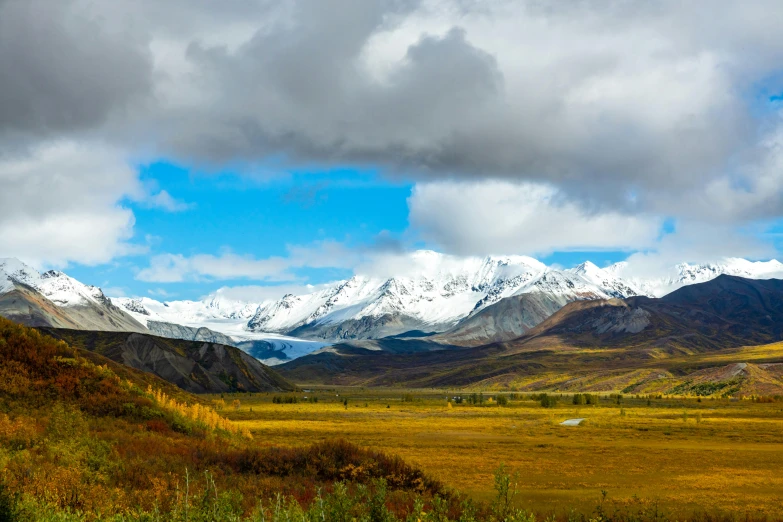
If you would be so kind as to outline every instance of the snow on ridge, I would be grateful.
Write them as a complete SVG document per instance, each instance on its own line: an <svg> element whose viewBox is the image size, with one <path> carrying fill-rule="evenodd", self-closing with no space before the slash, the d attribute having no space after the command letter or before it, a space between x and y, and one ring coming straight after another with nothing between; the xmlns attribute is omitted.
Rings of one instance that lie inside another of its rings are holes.
<svg viewBox="0 0 783 522"><path fill-rule="evenodd" d="M660 296L684 285L707 281L724 273L749 278L783 277L783 264L778 261L753 262L738 258L728 258L712 264L680 264L672 268L669 275L657 277L633 277L628 262L621 262L601 268L589 261L565 270L555 269L527 256L456 257L429 251L418 251L409 255L411 268L391 277L360 275L315 288L309 294L289 295L259 303L236 300L215 293L201 300L159 301L149 298L114 298L110 300L144 325L153 320L190 326L204 326L232 336L247 335L257 338L262 333L287 332L299 326L311 324L338 324L344 321L398 314L435 327L448 326L506 297L531 292L547 293L564 303L579 299L599 299L637 295ZM41 273L18 260L0 258L0 292L7 292L17 283L29 284L60 306L74 306L89 300L102 303L109 301L98 287L84 285L58 270Z"/></svg>
<svg viewBox="0 0 783 522"><path fill-rule="evenodd" d="M1 258L0 263L0 292L6 292L12 290L15 284L22 284L32 287L58 306L67 307L86 305L90 303L105 304L109 301L98 287L86 285L60 271L52 270L41 273L34 268L14 258Z"/></svg>
<svg viewBox="0 0 783 522"><path fill-rule="evenodd" d="M641 290L647 295L655 297L661 297L677 289L688 285L706 282L724 274L751 279L783 278L783 264L774 259L769 261L751 261L740 258L725 258L713 263L680 263L671 268L666 275L650 276L641 276L632 273L632 266L625 262L616 263L607 269Z"/></svg>
<svg viewBox="0 0 783 522"><path fill-rule="evenodd" d="M418 267L404 275L383 279L358 276L315 293L299 296L287 296L275 302L260 306L256 314L248 324L251 329L282 331L307 324L335 324L348 320L382 316L388 314L400 314L430 325L450 326L467 316L503 298L525 291L553 291L563 293L564 302L584 298L624 297L638 293L617 282L607 273L602 277L613 282L607 288L599 287L578 275L550 269L537 260L524 256L454 258L430 251L418 251L411 256ZM346 287L360 287L362 291L340 299ZM562 284L544 284L558 277L563 280Z"/></svg>

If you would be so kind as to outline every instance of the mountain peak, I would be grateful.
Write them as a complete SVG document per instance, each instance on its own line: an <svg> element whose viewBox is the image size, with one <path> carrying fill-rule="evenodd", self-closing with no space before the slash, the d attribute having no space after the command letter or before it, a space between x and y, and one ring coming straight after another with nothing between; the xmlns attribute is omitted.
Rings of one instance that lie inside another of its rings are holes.
<svg viewBox="0 0 783 522"><path fill-rule="evenodd" d="M573 268L572 271L577 274L581 275L582 274L588 274L592 273L603 272L603 270L593 263L588 260Z"/></svg>

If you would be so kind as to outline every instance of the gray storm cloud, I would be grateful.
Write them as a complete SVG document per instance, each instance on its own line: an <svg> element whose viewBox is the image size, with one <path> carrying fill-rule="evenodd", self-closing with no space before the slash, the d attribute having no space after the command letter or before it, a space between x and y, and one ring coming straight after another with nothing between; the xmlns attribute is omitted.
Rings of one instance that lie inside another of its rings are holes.
<svg viewBox="0 0 783 522"><path fill-rule="evenodd" d="M778 35L783 6L779 1L598 2L551 4L534 1L484 3L442 0L402 1L172 1L0 0L0 154L8 161L32 160L44 141L78 143L79 150L121 150L128 162L163 157L207 169L229 167L250 170L272 159L287 166L372 165L386 174L424 183L472 183L490 179L516 184L535 183L547 188L547 201L569 201L574 215L644 218L653 223L661 216L745 222L781 215L780 115L768 98L782 91L783 40ZM68 173L88 182L92 173ZM423 230L437 230L433 223L422 223ZM718 217L721 205L730 211Z"/></svg>

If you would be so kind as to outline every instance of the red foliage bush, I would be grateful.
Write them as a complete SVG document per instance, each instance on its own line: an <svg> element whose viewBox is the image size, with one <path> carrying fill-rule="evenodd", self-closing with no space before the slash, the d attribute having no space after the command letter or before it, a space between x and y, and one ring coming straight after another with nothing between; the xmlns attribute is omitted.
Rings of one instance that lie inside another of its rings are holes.
<svg viewBox="0 0 783 522"><path fill-rule="evenodd" d="M172 431L168 424L161 420L154 419L152 420L146 421L145 426L148 431L159 433L168 433Z"/></svg>
<svg viewBox="0 0 783 522"><path fill-rule="evenodd" d="M293 476L311 477L320 481L348 481L366 483L376 479L385 479L391 489L401 489L444 496L446 493L441 483L428 477L420 470L409 465L397 456L391 456L381 452L366 450L344 440L334 440L317 443L304 448L283 448L275 447L263 449L252 448L226 453L215 454L205 458L205 464L209 465L228 466L237 473L284 477Z"/></svg>

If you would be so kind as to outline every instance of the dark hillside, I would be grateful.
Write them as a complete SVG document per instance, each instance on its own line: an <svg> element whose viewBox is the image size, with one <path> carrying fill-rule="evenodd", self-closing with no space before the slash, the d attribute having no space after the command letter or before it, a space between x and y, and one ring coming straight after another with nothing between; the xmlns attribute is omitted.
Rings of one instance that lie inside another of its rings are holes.
<svg viewBox="0 0 783 522"><path fill-rule="evenodd" d="M220 344L164 338L145 334L121 332L104 332L77 330L42 328L41 331L55 338L64 340L71 345L99 354L114 361L158 376L190 392L200 393L280 391L290 391L296 388L270 368L264 365L238 348Z"/></svg>

